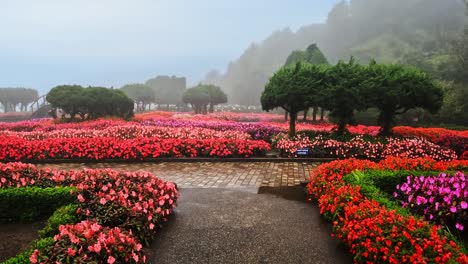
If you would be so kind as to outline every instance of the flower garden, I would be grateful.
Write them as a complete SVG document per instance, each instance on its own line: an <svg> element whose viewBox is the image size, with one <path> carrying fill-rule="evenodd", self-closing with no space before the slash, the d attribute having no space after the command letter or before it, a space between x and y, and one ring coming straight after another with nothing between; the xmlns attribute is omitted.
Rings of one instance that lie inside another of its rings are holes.
<svg viewBox="0 0 468 264"><path fill-rule="evenodd" d="M283 157L295 157L297 149L308 148L308 157L336 159L354 158L378 160L388 156L409 157L426 157L438 160L464 159L468 155L468 132L433 128L420 128L396 127L394 138L385 138L376 136L380 127L358 126L349 127L350 134L344 137L333 137L331 133L334 127L331 123L313 124L302 123L298 124L299 135L292 139L286 137L287 124L278 121L283 117L278 115L264 114L215 113L205 116L163 112L153 112L138 115L131 121L127 122L119 120L100 120L81 123L72 123L56 124L50 119L12 123L0 123L0 160L5 161L86 160L122 160L135 161L161 158L202 157L238 158L263 157L271 150L277 150Z"/></svg>
<svg viewBox="0 0 468 264"><path fill-rule="evenodd" d="M289 139L285 134L288 128L281 115L264 114L216 113L201 116L182 113L153 112L136 115L131 121L106 119L79 123L56 123L50 119L0 124L0 162L0 214L0 223L27 222L48 219L45 227L39 231L40 238L32 242L29 249L4 263L67 263L73 261L80 263L145 263L144 246L150 243L160 226L171 215L179 197L175 184L164 181L149 173L116 171L111 169L66 171L43 169L22 162L75 161L143 161L161 158L240 158L265 157L268 152L275 150L283 157L296 158L298 149L308 149L307 158L325 158L338 160L323 164L313 171L307 188L310 198L318 202L321 214L333 224L333 235L343 242L354 256L355 263L468 263L467 249L468 211L468 184L466 174L468 166L468 132L435 128L395 127L393 137L377 137L379 127L361 126L347 127L350 133L342 136L332 134L334 126L328 123L298 123L298 136Z"/></svg>
<svg viewBox="0 0 468 264"><path fill-rule="evenodd" d="M147 245L155 235L157 230L172 212L179 195L175 185L161 180L149 173L139 172L128 173L108 169L102 170L63 171L39 169L32 165L21 163L0 164L0 222L21 222L36 221L50 216L45 227L39 231L40 239L31 243L31 249L3 263L68 263L72 261L78 263L144 263L146 258L142 250L143 245Z"/></svg>

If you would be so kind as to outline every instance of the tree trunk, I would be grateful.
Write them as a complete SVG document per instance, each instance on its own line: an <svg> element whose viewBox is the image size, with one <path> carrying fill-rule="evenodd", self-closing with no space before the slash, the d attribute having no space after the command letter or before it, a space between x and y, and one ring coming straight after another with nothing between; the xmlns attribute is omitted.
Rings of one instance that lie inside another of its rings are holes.
<svg viewBox="0 0 468 264"><path fill-rule="evenodd" d="M313 117L313 121L316 121L317 120L317 116L318 108L319 107L315 106L313 108L313 114L312 112Z"/></svg>
<svg viewBox="0 0 468 264"><path fill-rule="evenodd" d="M309 108L307 108L304 110L303 121L306 121L307 120L307 116L308 114Z"/></svg>
<svg viewBox="0 0 468 264"><path fill-rule="evenodd" d="M214 104L211 103L210 105L209 112L212 113L214 112Z"/></svg>
<svg viewBox="0 0 468 264"><path fill-rule="evenodd" d="M338 123L338 129L336 133L338 135L343 135L346 129L346 124L348 123L344 120L346 119L340 119Z"/></svg>
<svg viewBox="0 0 468 264"><path fill-rule="evenodd" d="M290 113L289 128L289 132L288 134L291 138L295 136L296 134L296 128L295 128L297 116L297 112L292 112Z"/></svg>
<svg viewBox="0 0 468 264"><path fill-rule="evenodd" d="M286 111L285 110L284 120L287 121L288 119L288 114L290 114Z"/></svg>
<svg viewBox="0 0 468 264"><path fill-rule="evenodd" d="M388 136L392 134L392 125L394 117L394 114L390 112L381 112L379 119L381 124L381 127L379 135L386 136Z"/></svg>
<svg viewBox="0 0 468 264"><path fill-rule="evenodd" d="M322 106L320 116L320 121L323 121L324 119L324 109Z"/></svg>

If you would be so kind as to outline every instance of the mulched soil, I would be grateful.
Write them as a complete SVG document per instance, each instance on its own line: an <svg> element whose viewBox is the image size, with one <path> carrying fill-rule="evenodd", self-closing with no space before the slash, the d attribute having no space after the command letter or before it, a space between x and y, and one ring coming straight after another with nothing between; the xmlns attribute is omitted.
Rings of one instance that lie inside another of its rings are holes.
<svg viewBox="0 0 468 264"><path fill-rule="evenodd" d="M37 231L44 227L45 223L43 222L38 222L30 224L0 224L0 263L8 259L29 248L29 243L38 238Z"/></svg>

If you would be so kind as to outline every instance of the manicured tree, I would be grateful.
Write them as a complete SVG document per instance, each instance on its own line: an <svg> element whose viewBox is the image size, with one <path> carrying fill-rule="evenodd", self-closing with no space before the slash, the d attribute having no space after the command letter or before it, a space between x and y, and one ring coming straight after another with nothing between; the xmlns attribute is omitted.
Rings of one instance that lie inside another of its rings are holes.
<svg viewBox="0 0 468 264"><path fill-rule="evenodd" d="M155 102L155 93L152 88L144 84L128 84L119 89L121 89L129 98L130 98L134 100L137 106L136 109L138 111L142 111L146 110L147 106Z"/></svg>
<svg viewBox="0 0 468 264"><path fill-rule="evenodd" d="M84 93L84 87L77 85L63 85L52 88L46 96L46 100L51 104L52 108L57 109L61 109L63 112L62 119L66 119L66 115L69 115L72 120L78 113L83 119L88 111L86 104L87 104L87 99Z"/></svg>
<svg viewBox="0 0 468 264"><path fill-rule="evenodd" d="M306 62L312 64L329 64L325 56L316 44L312 44L304 51L296 50L291 53L288 57L285 64L288 66L296 64L298 62ZM319 98L315 98L315 102L311 102L310 107L313 107L313 121L316 121L317 113L318 109L318 105L322 100ZM303 120L306 120L309 108L304 109L304 116Z"/></svg>
<svg viewBox="0 0 468 264"><path fill-rule="evenodd" d="M341 135L346 131L346 125L354 123L354 111L359 110L363 110L368 107L362 95L363 84L366 79L364 67L355 62L354 58L351 58L348 63L341 61L336 65L329 68L326 79L327 87L325 92L324 101L325 108L330 111L330 116L337 125L337 129L336 134Z"/></svg>
<svg viewBox="0 0 468 264"><path fill-rule="evenodd" d="M86 120L109 116L114 116L127 119L133 116L134 101L127 96L123 91L119 90L110 89L102 87L90 87L86 88L76 85L65 85L55 87L47 94L46 99L54 109L61 109L64 113L61 118L65 119L68 114L72 121L76 115L80 116L81 120Z"/></svg>
<svg viewBox="0 0 468 264"><path fill-rule="evenodd" d="M265 88L261 96L262 109L268 111L280 107L289 113L290 117L289 124L289 136L292 137L296 135L295 125L298 112L307 108L319 89L323 84L325 70L323 66L309 64L299 62L293 66L286 66L277 71L270 79Z"/></svg>
<svg viewBox="0 0 468 264"><path fill-rule="evenodd" d="M188 89L183 93L182 98L183 102L191 105L196 115L197 114L206 113L207 111L207 105L210 104L210 96L207 90L201 85L199 85Z"/></svg>
<svg viewBox="0 0 468 264"><path fill-rule="evenodd" d="M205 89L209 95L210 99L209 106L209 112L212 113L214 112L214 106L220 104L227 103L227 95L222 91L220 87L213 85L202 85L203 89Z"/></svg>
<svg viewBox="0 0 468 264"><path fill-rule="evenodd" d="M441 108L443 100L443 91L440 85L436 82L426 73L413 67L393 64L387 65L380 65L373 62L366 68L368 72L368 77L367 86L364 92L365 97L367 98L372 106L377 108L380 112L378 121L381 126L380 135L390 135L394 124L395 115L406 113L409 109L420 108L425 109L432 113L436 112Z"/></svg>

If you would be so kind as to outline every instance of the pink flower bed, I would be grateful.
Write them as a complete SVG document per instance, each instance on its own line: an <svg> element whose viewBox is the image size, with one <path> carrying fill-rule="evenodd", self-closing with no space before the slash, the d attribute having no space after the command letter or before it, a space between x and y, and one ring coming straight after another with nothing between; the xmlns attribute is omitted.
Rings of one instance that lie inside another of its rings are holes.
<svg viewBox="0 0 468 264"><path fill-rule="evenodd" d="M450 160L457 159L456 153L452 150L440 146L430 142L422 138L405 139L389 138L387 143L376 142L376 143L363 140L359 135L347 142L343 142L331 139L326 140L319 136L313 139L299 135L292 140L284 136L279 136L274 147L289 156L295 156L296 150L300 148L308 148L312 156L319 157L344 159L349 158L372 159L382 159L389 156L412 158L431 158L435 160Z"/></svg>
<svg viewBox="0 0 468 264"><path fill-rule="evenodd" d="M108 169L94 170L80 170L62 171L47 169L38 169L32 165L20 163L0 164L0 188L17 187L30 187L71 186L77 189L72 193L76 196L78 207L77 214L85 221L72 225L60 226L60 233L55 236L55 243L51 251L43 252L36 250L31 257L31 262L62 262L73 257L74 260L108 262L113 260L117 263L129 262L138 263L146 258L141 251L141 244L146 244L156 235L156 229L172 213L177 201L179 194L174 183L164 181L147 172L125 172Z"/></svg>

